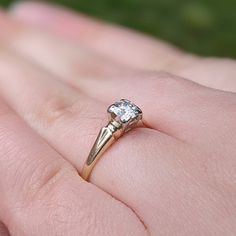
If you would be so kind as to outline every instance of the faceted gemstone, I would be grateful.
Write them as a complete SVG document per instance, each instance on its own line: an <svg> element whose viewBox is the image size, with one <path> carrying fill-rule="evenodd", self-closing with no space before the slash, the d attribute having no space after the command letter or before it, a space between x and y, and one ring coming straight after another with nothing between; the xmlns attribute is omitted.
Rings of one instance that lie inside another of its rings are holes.
<svg viewBox="0 0 236 236"><path fill-rule="evenodd" d="M126 123L132 120L136 119L140 118L139 117L142 113L140 109L141 108L139 108L128 100L124 99L121 100L112 105L108 108L108 112L111 113L115 114L120 121L124 123Z"/></svg>

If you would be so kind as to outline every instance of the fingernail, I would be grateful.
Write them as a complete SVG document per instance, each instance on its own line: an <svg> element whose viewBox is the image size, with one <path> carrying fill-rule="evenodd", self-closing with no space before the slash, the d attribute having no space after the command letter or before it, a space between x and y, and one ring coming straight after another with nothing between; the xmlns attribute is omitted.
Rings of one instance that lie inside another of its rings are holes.
<svg viewBox="0 0 236 236"><path fill-rule="evenodd" d="M31 23L42 24L49 21L50 15L51 14L47 14L47 8L44 4L39 2L21 1L16 1L9 7L9 11L12 16L16 17L21 20L26 22Z"/></svg>

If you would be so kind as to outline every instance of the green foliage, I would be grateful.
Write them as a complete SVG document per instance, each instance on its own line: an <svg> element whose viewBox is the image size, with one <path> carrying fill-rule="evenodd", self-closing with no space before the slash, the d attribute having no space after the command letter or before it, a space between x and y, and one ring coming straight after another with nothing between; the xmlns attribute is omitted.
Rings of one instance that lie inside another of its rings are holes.
<svg viewBox="0 0 236 236"><path fill-rule="evenodd" d="M53 0L49 1L60 4L106 20L124 25L144 32L170 42L184 49L198 54L219 56L236 57L236 0L177 0ZM6 6L12 1L6 0L0 0L0 5Z"/></svg>

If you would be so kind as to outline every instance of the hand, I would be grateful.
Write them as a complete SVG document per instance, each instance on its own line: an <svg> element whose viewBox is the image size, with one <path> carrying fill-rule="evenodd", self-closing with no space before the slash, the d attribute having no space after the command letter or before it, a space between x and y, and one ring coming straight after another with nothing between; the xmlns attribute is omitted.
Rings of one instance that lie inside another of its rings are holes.
<svg viewBox="0 0 236 236"><path fill-rule="evenodd" d="M233 60L205 59L183 53L165 44L123 29L93 21L82 16L76 16L63 10L33 3L26 3L17 6L10 16L4 13L0 15L1 40L0 67L0 93L2 97L0 104L1 117L0 122L0 220L11 235L181 235L234 235L236 231L236 148L236 94L236 65ZM92 172L91 183L84 182L78 174L81 170L83 165L100 128L106 124L106 107L119 98L129 98L142 108L146 127L133 130L121 138L105 153ZM155 72L162 69L169 72Z"/></svg>

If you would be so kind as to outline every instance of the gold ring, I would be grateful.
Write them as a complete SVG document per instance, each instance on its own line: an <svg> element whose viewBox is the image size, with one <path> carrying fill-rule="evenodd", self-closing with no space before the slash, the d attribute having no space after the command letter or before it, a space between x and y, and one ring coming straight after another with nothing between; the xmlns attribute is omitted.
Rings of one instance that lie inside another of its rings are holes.
<svg viewBox="0 0 236 236"><path fill-rule="evenodd" d="M109 106L107 110L109 118L109 122L106 126L101 129L95 142L82 169L81 176L83 179L88 180L91 173L95 165L105 151L119 138L125 133L138 125L142 120L142 112L140 108L136 105L126 99L122 99Z"/></svg>

